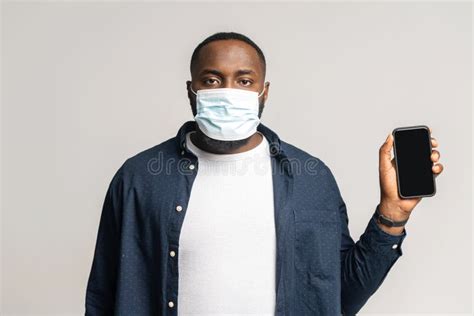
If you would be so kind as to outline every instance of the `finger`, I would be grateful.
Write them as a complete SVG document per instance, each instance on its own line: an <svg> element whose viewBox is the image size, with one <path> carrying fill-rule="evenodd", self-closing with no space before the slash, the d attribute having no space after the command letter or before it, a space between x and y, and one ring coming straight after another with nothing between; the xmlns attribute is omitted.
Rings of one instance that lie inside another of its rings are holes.
<svg viewBox="0 0 474 316"><path fill-rule="evenodd" d="M433 165L432 168L433 174L434 172L436 176L437 175L444 171L444 166L440 163L437 164Z"/></svg>
<svg viewBox="0 0 474 316"><path fill-rule="evenodd" d="M432 128L430 127L428 127L430 132L431 135L432 133Z"/></svg>
<svg viewBox="0 0 474 316"><path fill-rule="evenodd" d="M436 150L432 150L432 152L431 157L430 157L433 162L437 162L439 160L440 156L440 152Z"/></svg>
<svg viewBox="0 0 474 316"><path fill-rule="evenodd" d="M438 143L436 139L432 137L431 138L431 144L433 148L438 147Z"/></svg>
<svg viewBox="0 0 474 316"><path fill-rule="evenodd" d="M385 141L382 145L379 150L379 168L382 170L388 170L392 167L391 156L391 151L393 144L393 137L391 133L389 133Z"/></svg>

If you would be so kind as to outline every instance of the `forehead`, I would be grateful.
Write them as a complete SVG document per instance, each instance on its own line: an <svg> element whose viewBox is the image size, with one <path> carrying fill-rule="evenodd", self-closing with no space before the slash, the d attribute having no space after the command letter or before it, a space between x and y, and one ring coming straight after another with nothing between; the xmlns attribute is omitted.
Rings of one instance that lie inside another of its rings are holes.
<svg viewBox="0 0 474 316"><path fill-rule="evenodd" d="M218 40L207 44L201 48L194 70L194 74L197 75L204 69L211 68L219 70L224 73L233 73L241 68L254 70L259 76L263 76L263 68L258 54L254 47L240 40Z"/></svg>

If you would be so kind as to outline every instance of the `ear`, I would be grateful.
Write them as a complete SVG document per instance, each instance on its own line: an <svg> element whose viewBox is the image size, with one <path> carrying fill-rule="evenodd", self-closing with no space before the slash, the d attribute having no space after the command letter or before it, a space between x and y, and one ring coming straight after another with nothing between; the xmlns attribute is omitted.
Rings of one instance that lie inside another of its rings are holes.
<svg viewBox="0 0 474 316"><path fill-rule="evenodd" d="M186 82L186 86L188 95L188 99L189 99L191 105L192 105L192 101L195 100L194 95L191 90L191 87L192 81L188 80Z"/></svg>
<svg viewBox="0 0 474 316"><path fill-rule="evenodd" d="M192 82L193 81L187 80L186 82L186 86L188 93L189 96L190 92L192 94L191 90L190 90Z"/></svg>
<svg viewBox="0 0 474 316"><path fill-rule="evenodd" d="M196 109L196 105L195 107L196 102L195 101L195 96L193 92L192 94L191 87L192 81L188 80L187 79L186 84L188 94L189 104L190 104L193 115L194 116L197 114Z"/></svg>
<svg viewBox="0 0 474 316"><path fill-rule="evenodd" d="M263 103L265 103L268 97L269 88L270 86L270 82L266 82L265 84L264 82L265 88L265 90L263 96L264 98Z"/></svg>

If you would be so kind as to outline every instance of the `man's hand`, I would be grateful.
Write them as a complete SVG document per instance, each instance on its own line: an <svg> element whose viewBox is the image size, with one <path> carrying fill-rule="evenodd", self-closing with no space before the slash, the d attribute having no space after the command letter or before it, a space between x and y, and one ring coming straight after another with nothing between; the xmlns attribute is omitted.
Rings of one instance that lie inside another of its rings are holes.
<svg viewBox="0 0 474 316"><path fill-rule="evenodd" d="M398 196L397 179L395 165L395 159L391 157L391 155L393 144L393 135L390 133L384 143L380 148L379 153L379 176L381 193L379 209L380 213L396 221L401 221L409 218L411 213L417 204L421 201L422 197L416 198L403 199ZM440 156L439 150L432 149L431 159L433 163L432 170L436 177L442 172L444 168L442 164L438 163ZM403 233L403 227L394 227L390 228L379 223L379 225L384 231L396 235ZM435 138L431 137L431 144L433 148L437 148L438 144ZM430 127L430 135L432 131Z"/></svg>

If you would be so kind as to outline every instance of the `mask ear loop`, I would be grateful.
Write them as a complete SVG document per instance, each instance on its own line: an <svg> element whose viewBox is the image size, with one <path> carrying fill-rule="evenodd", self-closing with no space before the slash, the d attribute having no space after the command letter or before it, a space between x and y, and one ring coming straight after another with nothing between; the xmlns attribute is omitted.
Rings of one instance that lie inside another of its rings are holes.
<svg viewBox="0 0 474 316"><path fill-rule="evenodd" d="M258 96L258 97L262 96L265 90L265 85L264 83L264 87L262 91Z"/></svg>
<svg viewBox="0 0 474 316"><path fill-rule="evenodd" d="M192 89L192 86L190 86L190 88L193 94L194 93L197 97L197 93Z"/></svg>

